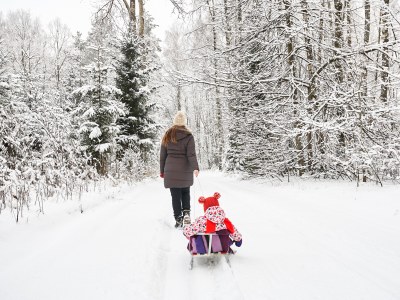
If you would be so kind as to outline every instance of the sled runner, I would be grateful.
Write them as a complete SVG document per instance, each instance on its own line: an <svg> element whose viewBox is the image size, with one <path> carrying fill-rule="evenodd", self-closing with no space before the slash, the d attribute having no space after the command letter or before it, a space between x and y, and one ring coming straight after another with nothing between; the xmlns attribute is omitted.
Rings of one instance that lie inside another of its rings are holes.
<svg viewBox="0 0 400 300"><path fill-rule="evenodd" d="M197 235L191 236L189 242L188 247L191 257L189 269L193 269L194 257L205 257L212 261L219 256L224 256L229 266L230 266L230 262L229 258L231 254L234 254L234 251L229 247L232 243L227 230L222 230L212 233L198 233Z"/></svg>

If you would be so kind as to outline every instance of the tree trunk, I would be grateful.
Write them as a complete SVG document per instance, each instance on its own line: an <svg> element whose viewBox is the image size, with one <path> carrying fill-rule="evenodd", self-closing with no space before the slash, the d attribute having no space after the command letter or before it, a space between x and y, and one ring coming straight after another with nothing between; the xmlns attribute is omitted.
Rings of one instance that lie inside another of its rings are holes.
<svg viewBox="0 0 400 300"><path fill-rule="evenodd" d="M364 15L365 19L364 20L364 47L366 47L370 42L370 24L371 20L370 15L370 0L365 0L364 9ZM368 93L367 88L368 73L366 63L367 65L367 61L365 58L364 62L362 74L362 89L363 97L366 98Z"/></svg>
<svg viewBox="0 0 400 300"><path fill-rule="evenodd" d="M363 123L362 125L363 119L363 112L362 105L363 105L362 101L366 102L368 97L368 87L367 83L368 77L368 71L367 66L368 60L365 58L363 63L361 81L362 79L361 86L361 97L359 97L359 112L358 119L360 136L363 137ZM370 44L370 30L371 16L370 11L371 7L370 4L370 0L365 0L364 7L364 47ZM362 172L362 181L365 182L367 178L365 173L365 169L363 167ZM360 176L358 175L358 181Z"/></svg>
<svg viewBox="0 0 400 300"><path fill-rule="evenodd" d="M305 164L303 154L303 148L301 139L301 135L300 133L295 136L294 142L297 156L297 162L299 166L299 170L298 171L300 176L302 176L304 172L304 166ZM297 76L296 75L296 68L294 62L294 56L293 52L294 48L294 42L292 37L290 37L287 43L288 65L293 77ZM296 87L292 87L293 89L293 115L295 119L294 123L294 127L299 129L301 126L300 121L296 118L298 118L298 92ZM291 14L290 10L291 4L291 0L283 0L284 7L286 14L286 25L290 31L292 27Z"/></svg>
<svg viewBox="0 0 400 300"><path fill-rule="evenodd" d="M309 19L309 12L306 0L302 0L301 4L302 6L302 13L304 22L306 26L305 35L304 41L306 49L307 65L307 76L310 82L307 88L307 99L309 103L308 114L310 116L312 115L314 104L315 106L315 97L316 99L315 92L316 88L313 81L311 81L314 72L313 63L314 59L313 50L311 42L309 28L308 30L310 24ZM312 167L313 153L313 139L311 129L309 125L307 135L307 155L308 167L311 172Z"/></svg>
<svg viewBox="0 0 400 300"><path fill-rule="evenodd" d="M335 16L335 20L334 41L335 55L339 57L342 53L343 43L343 28L344 20L343 5L342 0L334 0ZM337 83L340 89L344 81L344 73L342 65L340 59L337 59L334 64L336 73L336 77ZM343 132L339 132L338 141L339 139L339 152L344 154L346 145L345 144L345 136ZM337 117L341 117L343 114L343 108L337 108ZM339 97L341 95L336 95Z"/></svg>
<svg viewBox="0 0 400 300"><path fill-rule="evenodd" d="M378 33L377 44L380 45L381 43L382 22L382 11L381 9L379 16L378 29ZM376 51L376 61L375 63L377 67L379 65L380 57L380 51ZM375 84L378 85L379 69L380 68L376 68L375 77Z"/></svg>
<svg viewBox="0 0 400 300"><path fill-rule="evenodd" d="M213 52L214 56L213 60L214 68L215 95L216 113L216 120L217 134L216 138L217 148L217 155L215 161L219 169L222 169L222 157L223 153L224 143L223 132L224 134L222 119L222 112L221 93L218 84L218 61L215 56L217 51L217 31L215 21L216 23L216 14L215 9L214 0L211 0L211 4L209 0L208 2L212 25L213 41Z"/></svg>
<svg viewBox="0 0 400 300"><path fill-rule="evenodd" d="M317 146L316 153L318 152L319 153L323 156L325 153L325 142L324 133L321 129L316 132L316 142ZM324 14L325 10L323 9L320 12L319 21L319 28L318 39L319 45L322 45L324 41L324 28L325 26L330 24L329 22L325 22L324 19ZM319 47L317 61L318 59L318 64L321 65L323 60L322 56L323 52L322 51L322 47ZM326 115L326 108L323 108L321 114L321 119L325 121ZM325 8L327 4L325 0L323 0L321 6L322 4L322 8L324 8ZM328 1L328 10L329 8L329 0Z"/></svg>
<svg viewBox="0 0 400 300"><path fill-rule="evenodd" d="M132 33L135 34L136 34L136 5L135 1L137 0L130 0L129 14L131 26Z"/></svg>
<svg viewBox="0 0 400 300"><path fill-rule="evenodd" d="M103 154L105 153L101 154L100 153L99 160L97 163L97 171L100 175L104 176L108 174L108 159L107 154Z"/></svg>
<svg viewBox="0 0 400 300"><path fill-rule="evenodd" d="M347 29L347 44L350 49L351 49L352 45L352 40L351 23L351 13L350 0L345 0L346 13Z"/></svg>
<svg viewBox="0 0 400 300"><path fill-rule="evenodd" d="M181 92L181 85L180 80L178 80L177 93L177 109L179 112L182 108Z"/></svg>
<svg viewBox="0 0 400 300"><path fill-rule="evenodd" d="M226 44L228 48L230 47L231 43L231 36L232 32L230 24L229 15L228 5L227 0L224 0L224 6L225 22L225 26L226 26L225 30L225 34Z"/></svg>
<svg viewBox="0 0 400 300"><path fill-rule="evenodd" d="M139 8L139 36L142 37L144 36L144 9L143 0L138 0Z"/></svg>
<svg viewBox="0 0 400 300"><path fill-rule="evenodd" d="M371 24L370 11L371 7L370 0L365 0L364 9L365 20L364 23L365 24L364 29L364 43L365 45L369 44L370 38L370 28Z"/></svg>
<svg viewBox="0 0 400 300"><path fill-rule="evenodd" d="M241 1L243 0L237 0L237 12L236 10L237 18L237 28L235 36L235 40L234 43L237 44L241 38L242 28L242 19L243 19L242 15L243 15L242 9L242 5Z"/></svg>
<svg viewBox="0 0 400 300"><path fill-rule="evenodd" d="M343 16L343 5L341 0L334 0L335 14L335 31L334 42L335 54L338 55L340 54L343 46L343 27L342 29L344 19ZM335 66L337 74L337 79L339 83L343 83L344 78L343 73L343 69L341 65L341 59L340 61L339 59L335 61Z"/></svg>
<svg viewBox="0 0 400 300"><path fill-rule="evenodd" d="M388 47L389 39L389 0L384 0L384 7L381 7L381 17L382 22L381 27L383 47L382 48L382 60L381 83L381 87L380 100L386 104L388 100L388 83L389 57L388 53L389 49Z"/></svg>

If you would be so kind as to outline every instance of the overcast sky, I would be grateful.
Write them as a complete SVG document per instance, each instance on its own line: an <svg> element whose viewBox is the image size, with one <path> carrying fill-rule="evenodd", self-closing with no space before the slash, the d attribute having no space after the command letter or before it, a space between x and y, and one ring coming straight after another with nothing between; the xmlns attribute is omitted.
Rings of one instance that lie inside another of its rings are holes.
<svg viewBox="0 0 400 300"><path fill-rule="evenodd" d="M30 11L33 17L39 17L43 25L47 26L50 21L57 17L70 28L72 32L81 31L86 37L86 35L90 28L90 19L95 9L94 9L96 1L94 0L20 0L0 0L0 10L3 14L3 16L6 15L8 11L22 8ZM155 23L159 25L159 26L155 32L160 39L164 39L164 31L167 30L177 17L173 12L173 6L169 0L145 0L145 8L155 19Z"/></svg>

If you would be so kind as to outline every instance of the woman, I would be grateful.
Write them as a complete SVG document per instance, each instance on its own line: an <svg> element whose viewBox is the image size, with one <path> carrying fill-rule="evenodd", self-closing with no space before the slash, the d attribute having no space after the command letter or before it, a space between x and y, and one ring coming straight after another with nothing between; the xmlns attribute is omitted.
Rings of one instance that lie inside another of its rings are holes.
<svg viewBox="0 0 400 300"><path fill-rule="evenodd" d="M183 223L190 223L190 186L193 185L193 173L197 178L199 170L195 149L195 142L192 134L186 126L187 122L186 116L182 111L178 111L173 122L173 126L166 131L162 140L160 155L160 177L164 179L164 187L170 189L172 200L173 211L176 222L175 227L181 227Z"/></svg>

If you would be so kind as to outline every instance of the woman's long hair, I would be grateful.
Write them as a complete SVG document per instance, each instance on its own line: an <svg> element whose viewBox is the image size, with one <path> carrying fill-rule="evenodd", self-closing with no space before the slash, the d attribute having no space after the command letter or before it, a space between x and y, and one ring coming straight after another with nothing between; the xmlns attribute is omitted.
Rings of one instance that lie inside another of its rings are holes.
<svg viewBox="0 0 400 300"><path fill-rule="evenodd" d="M162 142L162 144L163 146L167 146L169 142L176 143L177 141L176 137L177 135L177 131L182 131L190 134L191 133L189 129L184 126L179 126L175 125L173 126L167 130L163 137Z"/></svg>

